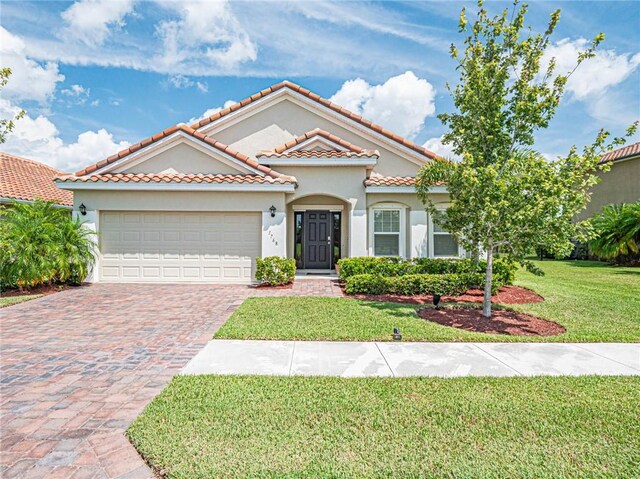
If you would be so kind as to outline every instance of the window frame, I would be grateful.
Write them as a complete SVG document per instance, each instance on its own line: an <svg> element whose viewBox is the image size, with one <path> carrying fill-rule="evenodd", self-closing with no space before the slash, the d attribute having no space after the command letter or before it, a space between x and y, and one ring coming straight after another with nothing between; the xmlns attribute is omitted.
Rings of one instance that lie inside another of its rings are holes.
<svg viewBox="0 0 640 479"><path fill-rule="evenodd" d="M435 232L435 227L433 219L433 215L429 214L429 233L428 250L428 254L430 258L458 258L463 257L465 253L464 250L459 243L457 243L458 249L457 255L443 255L435 256L435 247L434 240L436 235L446 235L451 236L451 233L447 232ZM440 211L444 211L448 208L444 207L439 207L441 208L436 208Z"/></svg>
<svg viewBox="0 0 640 479"><path fill-rule="evenodd" d="M406 216L407 206L399 203L380 203L369 207L368 211L369 221L369 245L368 250L369 256L382 257L393 257L406 258ZM374 231L375 227L375 212L383 210L394 210L399 212L399 230L397 233L393 232L385 232L377 233ZM379 234L386 235L394 235L398 236L399 247L398 252L398 256L392 255L375 255L375 236Z"/></svg>

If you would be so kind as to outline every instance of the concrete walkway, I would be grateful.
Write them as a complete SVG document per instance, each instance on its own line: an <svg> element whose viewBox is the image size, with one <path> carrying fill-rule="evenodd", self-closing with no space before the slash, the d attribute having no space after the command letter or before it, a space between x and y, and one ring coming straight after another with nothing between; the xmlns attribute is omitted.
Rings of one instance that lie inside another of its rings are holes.
<svg viewBox="0 0 640 479"><path fill-rule="evenodd" d="M371 342L283 341L227 340L212 340L182 370L181 374L234 374L375 377L433 376L442 377L475 376L595 375L640 375L640 344L613 343L453 343Z"/></svg>

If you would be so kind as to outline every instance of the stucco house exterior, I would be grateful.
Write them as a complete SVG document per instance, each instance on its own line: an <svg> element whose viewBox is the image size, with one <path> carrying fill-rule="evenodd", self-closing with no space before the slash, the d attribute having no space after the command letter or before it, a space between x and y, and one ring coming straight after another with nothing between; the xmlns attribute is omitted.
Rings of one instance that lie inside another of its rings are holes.
<svg viewBox="0 0 640 479"><path fill-rule="evenodd" d="M256 257L277 256L295 258L299 271L326 272L333 270L338 258L359 256L444 257L463 253L447 232L435 228L414 190L414 177L425 162L439 160L435 154L291 82L281 82L192 125L177 124L73 175L61 176L56 180L59 188L74 191L74 211L86 210L86 224L99 233L99 255L90 281L117 282L249 282L253 279ZM433 187L434 200L446 207L448 196L445 186Z"/></svg>
<svg viewBox="0 0 640 479"><path fill-rule="evenodd" d="M600 182L591 188L591 199L586 208L579 218L584 219L589 218L600 212L604 206L616 203L632 203L640 200L640 141L623 147L608 153L603 157L600 163L612 163L609 172L599 172Z"/></svg>

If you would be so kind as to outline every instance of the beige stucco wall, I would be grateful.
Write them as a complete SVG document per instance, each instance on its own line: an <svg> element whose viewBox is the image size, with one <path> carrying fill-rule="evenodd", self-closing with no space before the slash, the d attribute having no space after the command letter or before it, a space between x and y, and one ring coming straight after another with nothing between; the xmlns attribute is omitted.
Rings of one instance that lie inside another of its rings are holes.
<svg viewBox="0 0 640 479"><path fill-rule="evenodd" d="M257 152L264 149L272 149L296 137L316 128L321 128L363 148L378 149L380 153L380 158L374 171L386 176L415 176L420 166L387 149L383 145L373 142L288 100L284 100L264 110L245 118L240 122L212 134L216 139L249 156L254 157ZM279 172L282 167L275 167Z"/></svg>
<svg viewBox="0 0 640 479"><path fill-rule="evenodd" d="M171 168L181 173L237 174L246 173L246 170L232 167L221 160L199 150L193 146L185 143L179 143L166 150L140 163L119 171L126 173L159 173Z"/></svg>
<svg viewBox="0 0 640 479"><path fill-rule="evenodd" d="M604 206L614 203L632 203L640 200L640 156L632 159L617 162L613 164L609 172L601 172L597 175L602 179L599 183L592 188L592 193L591 200L584 212L579 215L580 219L586 219L601 211Z"/></svg>
<svg viewBox="0 0 640 479"><path fill-rule="evenodd" d="M88 210L108 210L133 211L137 210L146 211L152 210L163 211L268 211L271 205L275 205L278 211L285 211L285 194L274 192L213 192L145 191L117 191L75 190L74 195L74 210L83 202Z"/></svg>

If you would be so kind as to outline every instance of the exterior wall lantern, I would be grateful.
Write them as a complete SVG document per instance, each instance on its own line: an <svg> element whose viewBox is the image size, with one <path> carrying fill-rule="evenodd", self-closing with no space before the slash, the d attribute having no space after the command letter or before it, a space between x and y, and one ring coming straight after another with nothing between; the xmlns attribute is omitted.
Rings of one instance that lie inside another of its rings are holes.
<svg viewBox="0 0 640 479"><path fill-rule="evenodd" d="M275 218L276 208L273 204L269 209L272 219L274 216Z"/></svg>
<svg viewBox="0 0 640 479"><path fill-rule="evenodd" d="M79 207L79 212L80 210L81 215L85 216L87 212L87 210L86 206L82 203Z"/></svg>

